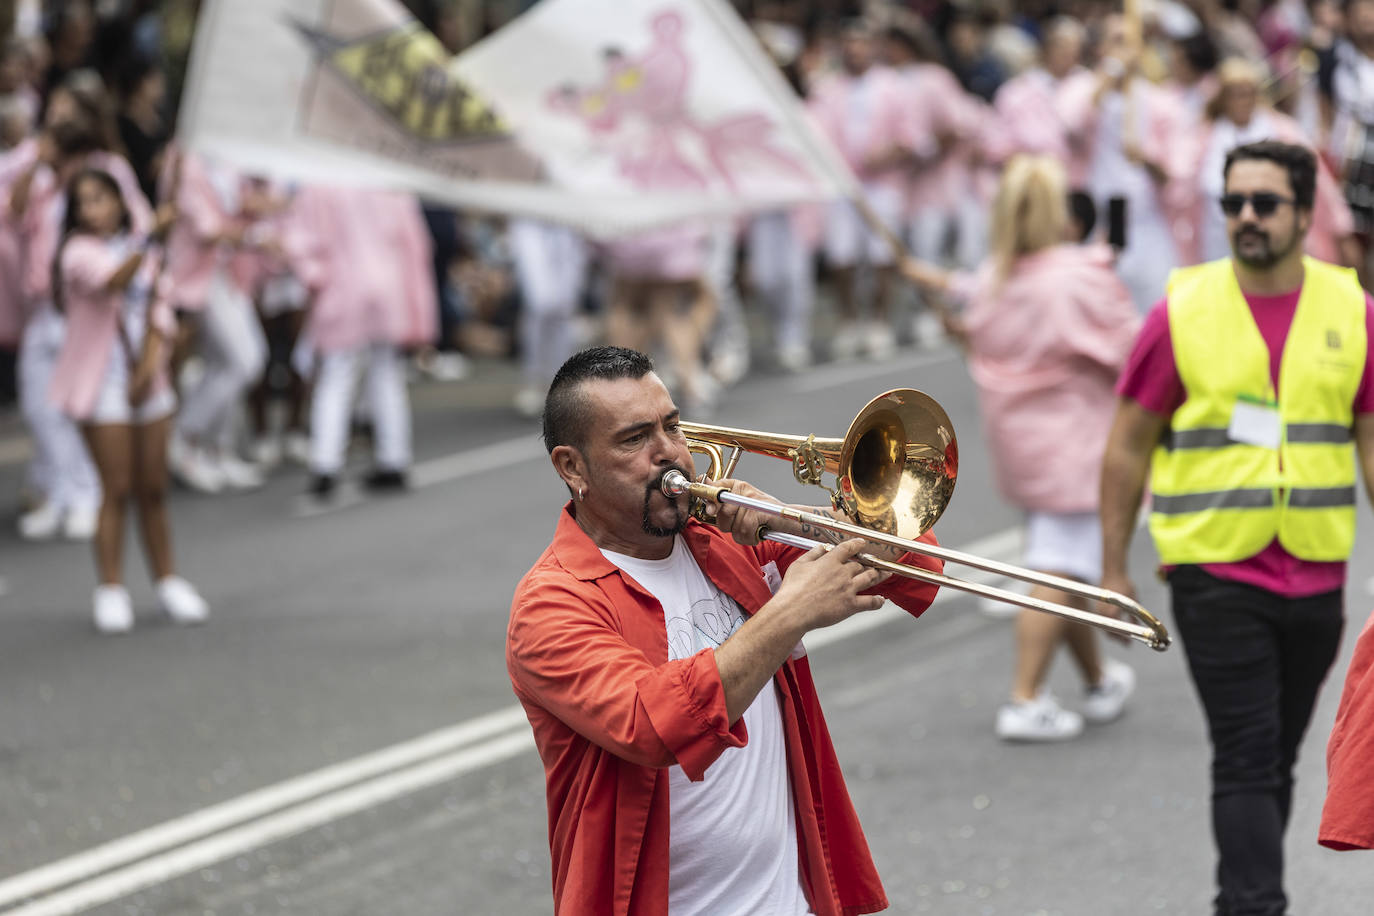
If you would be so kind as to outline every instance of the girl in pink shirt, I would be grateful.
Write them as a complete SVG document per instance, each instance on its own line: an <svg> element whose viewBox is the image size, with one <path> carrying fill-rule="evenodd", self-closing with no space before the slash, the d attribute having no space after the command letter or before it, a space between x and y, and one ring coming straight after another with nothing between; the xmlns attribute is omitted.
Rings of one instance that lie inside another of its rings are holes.
<svg viewBox="0 0 1374 916"><path fill-rule="evenodd" d="M68 205L53 268L54 305L67 317L67 327L49 397L79 425L100 477L103 495L94 542L100 583L93 596L94 624L104 633L127 632L134 623L132 604L121 578L126 506L131 498L137 503L146 554L162 608L178 623L200 623L209 613L206 603L190 584L174 573L170 530L165 502L167 479L166 449L176 402L167 377L167 354L176 327L166 303L153 297L157 268L146 255L146 240L131 232L131 218L117 182L106 172L87 168L78 172L68 184Z"/></svg>
<svg viewBox="0 0 1374 916"><path fill-rule="evenodd" d="M1139 321L1128 291L1116 276L1107 249L1068 244L1067 190L1063 166L1048 156L1016 156L1007 166L993 209L992 254L974 275L948 274L920 263L906 265L906 275L917 282L949 292L968 303L960 336L964 340L999 486L1005 498L1027 512L1024 566L1092 584L1101 577L1101 537L1097 511L1100 467L1115 405L1113 381L1129 353ZM1086 625L1025 609L1017 620L1017 657L1010 702L999 710L995 731L1004 740L1043 741L1073 738L1082 732L1084 721L1107 722L1118 716L1134 686L1135 674L1125 664L1104 658L1094 632ZM1054 655L1060 644L1067 645L1082 674L1087 692L1082 714L1064 708L1043 687ZM1031 596L1087 610L1087 601L1037 584Z"/></svg>

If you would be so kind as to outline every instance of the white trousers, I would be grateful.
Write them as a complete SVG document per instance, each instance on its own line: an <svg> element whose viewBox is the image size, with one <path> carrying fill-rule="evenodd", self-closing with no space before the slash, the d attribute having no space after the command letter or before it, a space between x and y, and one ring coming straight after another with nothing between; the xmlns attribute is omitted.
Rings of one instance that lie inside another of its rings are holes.
<svg viewBox="0 0 1374 916"><path fill-rule="evenodd" d="M870 229L857 208L847 200L832 202L827 214L823 243L827 261L831 266L840 268L853 267L861 263L877 266L886 266L893 263L894 257L892 249L882 236ZM872 184L864 187L865 198L881 223L894 233L899 233L904 202L901 190L884 185Z"/></svg>
<svg viewBox="0 0 1374 916"><path fill-rule="evenodd" d="M791 217L786 211L759 214L748 226L748 267L750 284L766 304L775 320L777 347L782 348L809 348L811 338L811 316L814 303L815 284L809 252L793 230Z"/></svg>
<svg viewBox="0 0 1374 916"><path fill-rule="evenodd" d="M735 278L736 255L738 246L733 222L721 221L711 227L704 278L716 300L717 312L713 329L708 338L708 353L715 358L727 352L747 365L749 357L749 330Z"/></svg>
<svg viewBox="0 0 1374 916"><path fill-rule="evenodd" d="M548 384L574 348L573 323L587 279L587 248L582 238L568 228L527 219L513 219L508 230L508 240L521 296L522 312L520 324L523 375L528 384L543 386Z"/></svg>
<svg viewBox="0 0 1374 916"><path fill-rule="evenodd" d="M65 335L65 322L49 302L39 307L26 325L19 350L17 372L21 412L31 434L34 453L29 465L28 479L31 487L59 509L96 510L102 501L99 478L76 423L55 407L49 396L49 390Z"/></svg>
<svg viewBox="0 0 1374 916"><path fill-rule="evenodd" d="M367 395L374 433L374 465L379 470L405 470L412 462L411 423L404 360L398 347L387 343L374 343L360 349L319 354L311 414L311 438L310 461L312 471L319 475L336 476L343 468L349 436L353 397L359 373L365 364L367 376Z"/></svg>
<svg viewBox="0 0 1374 916"><path fill-rule="evenodd" d="M183 436L226 449L233 447L234 425L241 396L261 377L267 361L267 345L252 302L220 272L212 281L207 303L201 317L199 339L199 353L203 362L203 375L185 396L178 422L178 430Z"/></svg>

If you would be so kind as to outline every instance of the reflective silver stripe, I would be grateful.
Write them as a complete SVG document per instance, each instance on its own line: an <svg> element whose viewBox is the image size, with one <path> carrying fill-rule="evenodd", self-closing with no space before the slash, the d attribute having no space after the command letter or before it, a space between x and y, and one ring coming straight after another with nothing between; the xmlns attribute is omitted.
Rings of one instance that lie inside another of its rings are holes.
<svg viewBox="0 0 1374 916"><path fill-rule="evenodd" d="M1267 508L1273 506L1273 491L1269 489L1233 489L1167 496L1156 494L1152 496L1152 511L1159 514L1170 515L1204 511L1210 509L1233 508Z"/></svg>
<svg viewBox="0 0 1374 916"><path fill-rule="evenodd" d="M1237 443L1230 438L1227 427L1205 427L1183 430L1166 430L1160 443L1166 450L1220 448ZM1337 424L1311 423L1295 423L1286 425L1286 439L1291 444L1345 444L1352 440L1351 429Z"/></svg>
<svg viewBox="0 0 1374 916"><path fill-rule="evenodd" d="M1315 443L1343 444L1351 441L1351 430L1347 427L1336 424L1312 423L1294 423L1286 425L1287 442L1308 444Z"/></svg>
<svg viewBox="0 0 1374 916"><path fill-rule="evenodd" d="M1295 488L1290 492L1288 501L1289 507L1312 508L1328 508L1354 506L1356 501L1355 486L1324 488Z"/></svg>
<svg viewBox="0 0 1374 916"><path fill-rule="evenodd" d="M1219 448L1232 444L1227 428L1223 427L1199 428L1166 431L1161 443L1166 450L1186 449Z"/></svg>

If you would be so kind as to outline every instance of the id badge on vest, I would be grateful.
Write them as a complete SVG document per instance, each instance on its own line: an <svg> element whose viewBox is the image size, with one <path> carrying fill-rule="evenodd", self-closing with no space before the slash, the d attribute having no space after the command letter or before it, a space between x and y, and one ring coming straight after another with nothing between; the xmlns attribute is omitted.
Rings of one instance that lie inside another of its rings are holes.
<svg viewBox="0 0 1374 916"><path fill-rule="evenodd" d="M1282 423L1277 402L1262 399L1246 395L1240 395L1235 403L1228 428L1228 437L1235 442L1274 449L1280 447L1282 436Z"/></svg>

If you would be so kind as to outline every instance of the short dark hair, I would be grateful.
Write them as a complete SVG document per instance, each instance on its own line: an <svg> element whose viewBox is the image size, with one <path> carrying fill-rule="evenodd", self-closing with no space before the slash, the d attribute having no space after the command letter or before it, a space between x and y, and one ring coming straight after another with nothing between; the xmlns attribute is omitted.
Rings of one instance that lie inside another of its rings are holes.
<svg viewBox="0 0 1374 916"><path fill-rule="evenodd" d="M546 397L543 415L543 438L546 448L550 453L558 446L567 445L580 449L584 446L586 428L590 422L586 399L581 390L581 383L593 379L603 380L638 379L654 371L652 359L644 353L623 347L599 346L583 350L569 358L556 373Z"/></svg>
<svg viewBox="0 0 1374 916"><path fill-rule="evenodd" d="M1227 154L1223 171L1223 181L1227 179L1233 163L1240 161L1260 160L1272 162L1284 168L1287 172L1297 208L1311 211L1314 205L1317 167L1315 154L1305 146L1270 140L1265 140L1236 147Z"/></svg>

